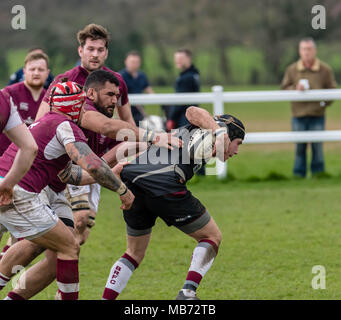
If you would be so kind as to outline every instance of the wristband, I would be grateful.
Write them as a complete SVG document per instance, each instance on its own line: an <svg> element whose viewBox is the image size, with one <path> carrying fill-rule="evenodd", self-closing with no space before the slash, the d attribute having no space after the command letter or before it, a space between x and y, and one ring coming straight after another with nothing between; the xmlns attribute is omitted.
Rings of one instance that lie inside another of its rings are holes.
<svg viewBox="0 0 341 320"><path fill-rule="evenodd" d="M124 183L122 182L120 186L116 191L119 195L120 196L122 196L126 194L128 190L128 189Z"/></svg>

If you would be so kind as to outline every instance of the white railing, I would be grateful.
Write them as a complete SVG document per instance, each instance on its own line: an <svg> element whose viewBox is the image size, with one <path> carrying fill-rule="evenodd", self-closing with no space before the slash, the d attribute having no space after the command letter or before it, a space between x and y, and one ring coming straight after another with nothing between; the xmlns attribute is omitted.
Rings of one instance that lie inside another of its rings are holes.
<svg viewBox="0 0 341 320"><path fill-rule="evenodd" d="M257 91L223 92L223 86L212 86L212 92L194 93L151 94L133 94L129 95L129 100L132 105L137 104L147 105L147 104L170 105L185 105L209 103L213 105L213 112L215 115L224 113L224 103L261 102L298 101L318 101L341 100L341 89L305 90L307 91L287 90ZM261 132L247 133L244 142L249 144L256 143L287 143L310 142L341 141L341 131L316 131L294 132ZM226 163L217 160L217 172L219 178L226 177L227 169Z"/></svg>

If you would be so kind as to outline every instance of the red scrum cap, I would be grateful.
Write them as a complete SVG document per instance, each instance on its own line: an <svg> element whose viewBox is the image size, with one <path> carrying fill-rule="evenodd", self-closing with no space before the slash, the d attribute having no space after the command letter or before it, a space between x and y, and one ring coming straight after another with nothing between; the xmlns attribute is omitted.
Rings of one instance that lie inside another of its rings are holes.
<svg viewBox="0 0 341 320"><path fill-rule="evenodd" d="M50 106L55 108L61 112L72 117L72 121L77 122L79 119L81 109L84 102L86 98L86 94L83 90L82 86L76 83L71 81L57 83L52 89L50 99Z"/></svg>

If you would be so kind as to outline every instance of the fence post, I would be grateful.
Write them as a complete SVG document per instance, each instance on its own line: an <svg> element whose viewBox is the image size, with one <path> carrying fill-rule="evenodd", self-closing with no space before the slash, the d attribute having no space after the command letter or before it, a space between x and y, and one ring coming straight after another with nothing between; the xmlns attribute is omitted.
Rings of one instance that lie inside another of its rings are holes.
<svg viewBox="0 0 341 320"><path fill-rule="evenodd" d="M212 92L214 93L213 110L213 114L216 115L220 115L224 114L224 110L223 91L223 87L219 85L217 85L212 87ZM222 179L226 177L227 175L227 166L226 162L223 162L216 158L216 171L217 177L218 179Z"/></svg>

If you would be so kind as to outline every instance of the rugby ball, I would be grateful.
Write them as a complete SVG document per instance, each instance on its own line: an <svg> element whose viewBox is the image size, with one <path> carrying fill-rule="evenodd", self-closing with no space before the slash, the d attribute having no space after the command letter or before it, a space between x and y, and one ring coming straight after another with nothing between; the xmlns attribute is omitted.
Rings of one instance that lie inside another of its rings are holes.
<svg viewBox="0 0 341 320"><path fill-rule="evenodd" d="M214 138L212 132L212 130L202 129L203 128L199 128L192 132L192 133L189 139L188 147L188 151L191 159L194 160L206 160L206 161L212 157L212 153L214 144Z"/></svg>

